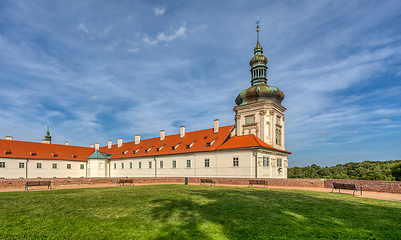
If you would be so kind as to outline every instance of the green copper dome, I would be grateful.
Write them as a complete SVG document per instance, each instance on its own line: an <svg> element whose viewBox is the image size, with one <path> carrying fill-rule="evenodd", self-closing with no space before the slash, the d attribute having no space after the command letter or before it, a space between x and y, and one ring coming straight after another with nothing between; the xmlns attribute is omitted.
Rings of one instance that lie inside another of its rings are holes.
<svg viewBox="0 0 401 240"><path fill-rule="evenodd" d="M285 96L283 92L276 87L267 85L268 84L260 84L252 86L249 88L241 91L239 95L236 97L235 102L237 105L241 105L258 102L266 100L270 100L275 101L281 104L281 103Z"/></svg>
<svg viewBox="0 0 401 240"><path fill-rule="evenodd" d="M254 49L254 57L250 60L251 72L251 87L247 89L241 91L239 95L236 97L235 102L237 105L241 105L258 102L266 100L275 101L281 104L281 102L285 96L283 92L276 87L267 85L267 64L268 60L263 54L263 49L260 44L259 39L259 25L257 25L257 43Z"/></svg>

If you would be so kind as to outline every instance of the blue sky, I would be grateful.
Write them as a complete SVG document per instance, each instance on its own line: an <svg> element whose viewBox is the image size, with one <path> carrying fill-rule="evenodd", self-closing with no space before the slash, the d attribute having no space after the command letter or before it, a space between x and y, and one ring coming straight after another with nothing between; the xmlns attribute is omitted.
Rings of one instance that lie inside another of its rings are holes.
<svg viewBox="0 0 401 240"><path fill-rule="evenodd" d="M286 149L294 153L289 158L290 166L303 166L313 164L328 166L352 161L401 159L401 1L395 1L186 1L6 1L0 1L0 137L13 136L15 140L42 141L49 124L54 143L88 146L92 143L106 145L109 138L114 143L121 137L125 142L134 140L134 135L141 134L141 138L157 137L160 130L165 130L167 135L178 133L182 124L189 131L212 128L214 119L220 119L220 125L234 125L234 100L240 91L250 86L250 62L256 42L255 21L259 15L261 29L260 39L265 55L269 60L268 84L276 86L286 94L283 104L286 108Z"/></svg>

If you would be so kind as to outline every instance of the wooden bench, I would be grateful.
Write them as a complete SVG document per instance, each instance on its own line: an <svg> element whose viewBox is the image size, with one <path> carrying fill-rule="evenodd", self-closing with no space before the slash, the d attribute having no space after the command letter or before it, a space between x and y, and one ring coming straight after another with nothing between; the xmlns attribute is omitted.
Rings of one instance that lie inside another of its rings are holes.
<svg viewBox="0 0 401 240"><path fill-rule="evenodd" d="M263 184L264 186L264 188L268 186L268 182L264 181L266 180L251 179L249 181L249 186L247 187L252 187L254 185L258 185L256 184L261 185Z"/></svg>
<svg viewBox="0 0 401 240"><path fill-rule="evenodd" d="M134 187L133 179L120 179L117 181L117 185L121 186L122 183L123 187L125 183L129 183L131 186L131 183Z"/></svg>
<svg viewBox="0 0 401 240"><path fill-rule="evenodd" d="M212 186L214 184L215 186L215 181L212 180L214 179L201 179L200 182L201 180L200 186L203 182L203 184L208 183L210 183Z"/></svg>
<svg viewBox="0 0 401 240"><path fill-rule="evenodd" d="M31 186L47 186L51 191L51 181L26 181L25 186L25 190L28 191L28 187Z"/></svg>
<svg viewBox="0 0 401 240"><path fill-rule="evenodd" d="M358 189L355 184L349 184L337 183L333 182L332 192L333 194L334 189L338 189L340 194L340 190L342 189L349 190L353 190L353 196L355 193L355 191L360 191L362 196L362 187Z"/></svg>

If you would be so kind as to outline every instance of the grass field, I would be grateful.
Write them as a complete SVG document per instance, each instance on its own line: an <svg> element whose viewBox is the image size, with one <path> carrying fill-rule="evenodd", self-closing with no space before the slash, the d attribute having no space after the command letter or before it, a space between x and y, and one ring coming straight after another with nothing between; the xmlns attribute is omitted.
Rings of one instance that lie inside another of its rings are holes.
<svg viewBox="0 0 401 240"><path fill-rule="evenodd" d="M100 188L0 193L0 239L7 239L268 239L304 239L315 238L338 239L401 239L401 203L372 199L358 198L351 195L292 190L224 187L214 186L154 185L147 186Z"/></svg>

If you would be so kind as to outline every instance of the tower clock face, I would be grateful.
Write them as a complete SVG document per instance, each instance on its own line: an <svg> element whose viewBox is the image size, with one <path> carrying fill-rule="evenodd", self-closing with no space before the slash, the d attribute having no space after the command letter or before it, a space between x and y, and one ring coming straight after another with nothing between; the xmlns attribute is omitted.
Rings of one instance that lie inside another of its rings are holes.
<svg viewBox="0 0 401 240"><path fill-rule="evenodd" d="M253 124L255 121L255 119L252 115L251 117L247 117L246 120L246 124Z"/></svg>

